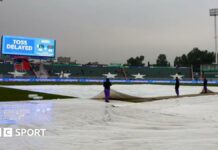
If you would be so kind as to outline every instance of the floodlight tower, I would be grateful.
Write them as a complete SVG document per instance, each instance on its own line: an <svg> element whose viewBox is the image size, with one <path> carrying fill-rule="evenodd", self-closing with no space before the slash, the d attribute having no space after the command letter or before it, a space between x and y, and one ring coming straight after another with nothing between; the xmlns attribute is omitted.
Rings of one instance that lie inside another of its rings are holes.
<svg viewBox="0 0 218 150"><path fill-rule="evenodd" d="M214 16L214 25L215 31L214 29L215 35L215 53L216 57L215 55L216 59L216 64L218 64L217 48L217 33L216 20L216 16L218 16L218 8L212 8L214 9L210 9L210 16Z"/></svg>

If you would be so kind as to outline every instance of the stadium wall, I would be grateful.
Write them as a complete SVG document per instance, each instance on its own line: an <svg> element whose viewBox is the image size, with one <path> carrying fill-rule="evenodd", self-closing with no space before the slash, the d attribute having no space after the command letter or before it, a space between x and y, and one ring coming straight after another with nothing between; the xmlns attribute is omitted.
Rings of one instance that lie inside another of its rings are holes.
<svg viewBox="0 0 218 150"><path fill-rule="evenodd" d="M102 75L110 72L112 74L117 74L116 79L134 79L134 74L139 74L137 73L143 74L145 79L172 79L171 75L173 75L177 73L183 75L185 80L189 80L192 79L192 72L191 68L187 67L181 67L177 68L173 67L112 67L106 66L108 67L101 66L103 67L89 66L77 66L73 65L55 64L51 65L45 64L44 67L47 71L48 75L48 78L57 78L61 72L66 73L70 73L69 79L70 78L98 78L102 79L106 77ZM0 64L0 77L4 77L8 78L12 77L12 75L8 73L14 71L14 65L12 64ZM30 77L34 77L33 71L38 71L39 67L37 67L37 65L32 64L32 70L27 71L27 75L26 73L25 76L26 78Z"/></svg>

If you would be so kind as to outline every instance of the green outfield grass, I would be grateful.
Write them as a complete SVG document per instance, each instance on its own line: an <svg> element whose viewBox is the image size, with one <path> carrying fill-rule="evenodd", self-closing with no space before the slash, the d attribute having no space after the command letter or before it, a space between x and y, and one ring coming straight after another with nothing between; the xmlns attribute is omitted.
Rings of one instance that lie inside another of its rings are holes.
<svg viewBox="0 0 218 150"><path fill-rule="evenodd" d="M97 83L95 82L91 83L91 82L89 83L85 82L87 83L83 82L0 82L0 85L100 85L103 83Z"/></svg>
<svg viewBox="0 0 218 150"><path fill-rule="evenodd" d="M43 97L43 100L50 99L61 99L74 98L72 97L59 95L51 94L42 93L38 92L34 92L22 90L8 88L2 87L0 87L0 102L3 101L18 101L29 100L33 100L30 98L28 98L28 95L31 94L38 94L38 95Z"/></svg>

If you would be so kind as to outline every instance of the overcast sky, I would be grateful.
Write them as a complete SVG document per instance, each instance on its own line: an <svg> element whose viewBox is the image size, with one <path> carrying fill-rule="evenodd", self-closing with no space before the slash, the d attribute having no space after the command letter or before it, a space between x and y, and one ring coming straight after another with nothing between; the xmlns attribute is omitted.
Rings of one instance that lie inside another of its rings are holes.
<svg viewBox="0 0 218 150"><path fill-rule="evenodd" d="M218 0L4 0L0 5L0 35L10 35L34 37L51 38L57 40L57 56L70 56L72 60L76 60L80 63L85 63L91 61L98 61L101 63L125 63L128 58L134 56L144 55L146 64L148 60L153 64L156 60L158 54L162 53L167 55L168 60L173 61L175 57L188 52L194 48L192 47L197 47L203 50L206 49L210 51L214 51L214 18L209 16L209 8L218 8Z"/></svg>

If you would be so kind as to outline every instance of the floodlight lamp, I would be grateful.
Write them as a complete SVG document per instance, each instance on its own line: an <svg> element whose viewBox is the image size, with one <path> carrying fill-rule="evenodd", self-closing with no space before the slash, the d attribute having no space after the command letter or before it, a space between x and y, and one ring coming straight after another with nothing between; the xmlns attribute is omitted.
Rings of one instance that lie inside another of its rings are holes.
<svg viewBox="0 0 218 150"><path fill-rule="evenodd" d="M210 16L218 16L218 8L212 8L214 9L210 9Z"/></svg>

